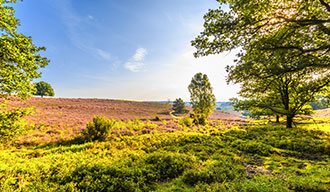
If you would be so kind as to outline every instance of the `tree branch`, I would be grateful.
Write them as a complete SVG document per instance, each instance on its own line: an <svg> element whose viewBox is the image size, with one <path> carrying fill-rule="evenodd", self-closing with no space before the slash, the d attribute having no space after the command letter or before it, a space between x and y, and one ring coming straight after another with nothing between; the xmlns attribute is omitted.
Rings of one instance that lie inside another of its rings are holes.
<svg viewBox="0 0 330 192"><path fill-rule="evenodd" d="M329 23L330 22L329 18L328 20L310 19L302 20L291 19L281 16L277 16L278 19L283 19L287 22L291 22L296 23L302 26L311 25L316 25L325 23Z"/></svg>
<svg viewBox="0 0 330 192"><path fill-rule="evenodd" d="M306 53L318 51L330 49L330 45L324 45L326 46L321 46L317 48L308 49L304 49L300 47L296 46L281 46L267 47L263 47L260 49L267 50L272 50L287 49L287 50L294 49L298 50L304 53Z"/></svg>
<svg viewBox="0 0 330 192"><path fill-rule="evenodd" d="M330 5L324 2L324 0L319 0L322 5L326 7L327 10L330 14Z"/></svg>

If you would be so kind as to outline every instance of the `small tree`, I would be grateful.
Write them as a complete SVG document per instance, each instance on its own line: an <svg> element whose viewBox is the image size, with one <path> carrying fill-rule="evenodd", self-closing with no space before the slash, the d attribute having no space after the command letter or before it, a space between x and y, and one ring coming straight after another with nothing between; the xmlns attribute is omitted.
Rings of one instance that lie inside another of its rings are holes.
<svg viewBox="0 0 330 192"><path fill-rule="evenodd" d="M212 92L212 88L210 84L209 80L206 74L198 73L192 78L190 85L188 87L190 94L192 107L194 112L193 117L195 119L195 123L201 124L205 124L207 119L214 110L214 109L216 105L216 100L214 95Z"/></svg>
<svg viewBox="0 0 330 192"><path fill-rule="evenodd" d="M175 100L173 104L173 108L172 108L174 111L174 113L181 114L186 113L187 111L186 107L185 109L185 104L183 100L180 98L179 98Z"/></svg>
<svg viewBox="0 0 330 192"><path fill-rule="evenodd" d="M54 96L54 91L50 84L43 81L36 83L35 86L37 90L35 94L33 95L40 95L41 97L46 96Z"/></svg>

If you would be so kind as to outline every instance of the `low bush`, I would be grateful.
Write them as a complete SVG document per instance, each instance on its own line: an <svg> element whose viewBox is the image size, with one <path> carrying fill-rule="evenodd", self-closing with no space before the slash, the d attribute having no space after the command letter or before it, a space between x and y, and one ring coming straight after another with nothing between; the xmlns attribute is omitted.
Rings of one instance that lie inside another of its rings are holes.
<svg viewBox="0 0 330 192"><path fill-rule="evenodd" d="M192 159L188 156L183 154L176 153L162 152L154 152L146 158L145 162L150 165L152 170L159 175L159 180L162 181L175 178L181 175L186 169L191 168L192 163Z"/></svg>
<svg viewBox="0 0 330 192"><path fill-rule="evenodd" d="M187 117L182 117L184 118L180 118L178 121L179 124L183 126L192 127L194 124L194 119Z"/></svg>
<svg viewBox="0 0 330 192"><path fill-rule="evenodd" d="M158 116L157 116L152 120L157 121L162 121L162 119Z"/></svg>
<svg viewBox="0 0 330 192"><path fill-rule="evenodd" d="M25 131L26 126L27 128L27 123L23 117L24 117L32 113L32 108L23 109L19 108L16 108L8 109L7 105L3 104L0 104L0 142L5 142L14 140Z"/></svg>
<svg viewBox="0 0 330 192"><path fill-rule="evenodd" d="M276 191L287 192L291 191L287 188L285 181L276 177L270 177L262 175L258 175L252 179L236 180L230 185L226 191L245 192L272 192Z"/></svg>
<svg viewBox="0 0 330 192"><path fill-rule="evenodd" d="M288 179L288 188L295 191L299 191L318 192L327 192L330 190L330 186L329 185L327 186L314 178L310 177L303 177L293 176Z"/></svg>
<svg viewBox="0 0 330 192"><path fill-rule="evenodd" d="M199 183L205 183L210 184L214 182L218 182L219 183L231 181L238 178L244 177L245 173L245 168L238 162L234 160L230 157L222 156L222 159L213 160L208 164L206 166L199 169L192 169L185 172L183 176L183 181L188 184L191 185L195 185Z"/></svg>
<svg viewBox="0 0 330 192"><path fill-rule="evenodd" d="M87 124L87 130L86 128L83 132L83 135L86 140L92 141L99 140L101 141L105 139L109 134L112 128L115 126L116 122L117 121L106 119L105 117L99 116L95 116L93 119L93 121Z"/></svg>
<svg viewBox="0 0 330 192"><path fill-rule="evenodd" d="M208 124L207 117L207 115L206 114L196 113L190 113L190 118L194 119L193 120L194 125L195 124L204 125Z"/></svg>
<svg viewBox="0 0 330 192"><path fill-rule="evenodd" d="M61 184L61 189L66 191L70 191L70 186L75 186L75 189L82 191L93 191L124 192L147 191L153 189L152 185L148 185L145 175L147 175L149 171L145 170L144 171L125 167L107 166L101 165L95 165L90 167L86 166L80 167L73 171L72 174L64 179Z"/></svg>
<svg viewBox="0 0 330 192"><path fill-rule="evenodd" d="M272 152L273 151L271 146L269 145L263 144L263 143L250 140L244 140L238 139L231 143L234 148L236 148L241 151L251 154L256 154L264 156L269 156Z"/></svg>

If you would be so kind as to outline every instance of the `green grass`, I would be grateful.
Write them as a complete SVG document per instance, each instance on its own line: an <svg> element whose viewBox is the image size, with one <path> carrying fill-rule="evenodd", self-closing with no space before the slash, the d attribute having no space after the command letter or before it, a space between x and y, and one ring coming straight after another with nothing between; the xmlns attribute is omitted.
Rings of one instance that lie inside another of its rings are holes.
<svg viewBox="0 0 330 192"><path fill-rule="evenodd" d="M3 148L0 152L0 191L328 191L330 186L330 133L312 128L307 128L309 124L304 124L305 128L300 125L289 130L282 125L274 126L268 125L260 126L238 127L217 131L209 131L214 128L210 125L193 129L186 127L181 131L170 133L161 133L127 136L108 136L104 141L84 142L74 144L69 142L61 144L27 146L16 147L12 146ZM124 127L125 123L119 124ZM131 125L132 121L126 124Z"/></svg>

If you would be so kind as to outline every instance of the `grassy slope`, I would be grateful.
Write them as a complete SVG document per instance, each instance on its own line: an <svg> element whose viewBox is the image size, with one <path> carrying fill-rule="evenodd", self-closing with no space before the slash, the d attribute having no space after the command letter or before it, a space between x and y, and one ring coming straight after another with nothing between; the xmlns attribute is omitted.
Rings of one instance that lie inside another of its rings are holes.
<svg viewBox="0 0 330 192"><path fill-rule="evenodd" d="M149 134L127 136L112 134L104 142L85 142L73 144L75 142L50 143L46 142L28 146L12 147L3 148L0 152L0 191L73 191L77 190L92 191L234 191L326 191L330 190L330 133L310 128L315 125L305 122L296 128L287 129L282 126L273 126L269 125L244 127L240 128L236 126L229 129L216 129L219 125L191 128L172 120L165 123L182 125L181 131L161 133L157 131ZM132 124L141 129L148 123L151 128L155 122L137 122ZM126 128L132 126L131 122L118 122L118 126ZM326 126L321 126L328 130Z"/></svg>
<svg viewBox="0 0 330 192"><path fill-rule="evenodd" d="M330 135L320 131L312 131L299 128L287 129L280 126L262 126L237 129L232 129L211 133L183 132L148 134L137 136L111 137L106 142L91 142L82 144L68 145L37 146L33 148L14 148L2 150L0 157L0 180L2 184L0 190L5 191L20 190L51 191L66 190L73 191L77 189L92 191L147 191L151 190L162 191L172 191L176 190L189 191L213 191L217 190L248 191L326 191L330 186L330 147L329 149Z"/></svg>

